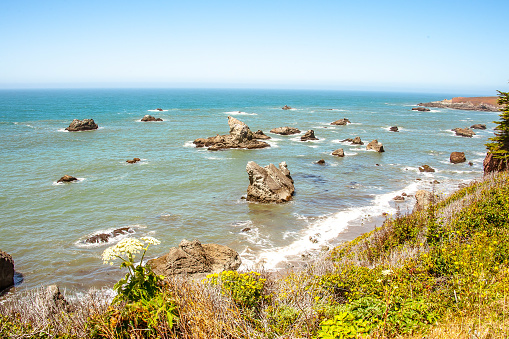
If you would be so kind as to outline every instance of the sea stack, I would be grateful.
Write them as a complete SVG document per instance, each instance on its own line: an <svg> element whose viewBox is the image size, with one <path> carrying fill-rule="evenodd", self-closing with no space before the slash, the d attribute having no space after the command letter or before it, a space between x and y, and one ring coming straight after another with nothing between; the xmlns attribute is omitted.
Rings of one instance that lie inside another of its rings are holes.
<svg viewBox="0 0 509 339"><path fill-rule="evenodd" d="M247 201L266 203L283 203L291 200L295 190L292 178L285 162L281 162L278 169L272 164L262 167L251 160L246 166L246 170L248 174L250 183L247 190Z"/></svg>
<svg viewBox="0 0 509 339"><path fill-rule="evenodd" d="M82 131L93 130L98 129L98 125L95 123L93 119L86 119L82 120L74 119L66 129L68 131Z"/></svg>

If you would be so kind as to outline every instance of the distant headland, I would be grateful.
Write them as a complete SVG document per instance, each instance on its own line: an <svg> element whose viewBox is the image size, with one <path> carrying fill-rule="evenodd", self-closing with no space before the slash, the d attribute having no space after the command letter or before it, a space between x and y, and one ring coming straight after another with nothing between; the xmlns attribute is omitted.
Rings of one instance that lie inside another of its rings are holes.
<svg viewBox="0 0 509 339"><path fill-rule="evenodd" d="M443 108L448 108L465 110L488 111L498 112L501 107L497 102L499 98L496 96L491 96L489 97L455 97L451 99L445 99L441 101L436 101L425 103L419 103L418 106L430 107Z"/></svg>

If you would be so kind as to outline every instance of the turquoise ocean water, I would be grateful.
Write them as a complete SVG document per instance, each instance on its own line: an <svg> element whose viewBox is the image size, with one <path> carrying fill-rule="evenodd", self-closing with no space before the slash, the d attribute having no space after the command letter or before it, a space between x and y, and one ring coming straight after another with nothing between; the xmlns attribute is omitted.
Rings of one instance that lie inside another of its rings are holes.
<svg viewBox="0 0 509 339"><path fill-rule="evenodd" d="M481 175L486 141L492 134L499 113L436 109L426 112L410 111L417 103L450 98L453 94L435 94L274 90L126 89L77 90L0 90L0 145L2 152L0 179L0 248L14 256L16 268L25 278L18 290L54 283L70 289L82 290L92 287L111 286L122 274L117 268L103 265L100 257L103 250L112 244L88 245L83 242L88 236L122 227L131 227L137 236L151 235L162 241L161 245L151 248L150 257L162 255L185 238L227 245L241 253L244 268L263 266L268 269L282 268L302 255L353 237L371 229L382 213L393 213L410 211L414 202L411 197L399 204L391 199L404 192L410 194L424 187L445 195ZM294 201L283 205L265 205L248 203L241 199L249 183L245 168L248 160L264 165L286 161L296 186ZM229 150L213 152L193 147L193 139L229 133L227 119L229 115L243 121L254 131L260 129L272 137L269 148L257 150ZM270 134L268 130L281 126L297 127L304 132L312 128L319 141L301 142L300 135L284 136ZM374 138L383 143L386 152L381 154L340 142L359 135L366 144ZM98 130L86 132L66 132L65 128L74 119L93 118L99 126ZM470 138L457 137L450 129L484 122L489 128ZM452 151L462 151L473 165L448 163ZM68 184L55 183L64 173L78 177L80 182ZM144 123L139 120L146 114L164 118L163 122ZM353 123L346 126L330 126L331 122L346 117ZM420 173L417 168L425 163L436 169L436 173ZM333 157L330 152L344 147L345 158ZM142 158L139 164L126 164L133 157ZM401 132L389 132L389 126L398 126ZM327 161L325 166L314 164L319 158ZM285 104L295 108L287 111L281 109Z"/></svg>

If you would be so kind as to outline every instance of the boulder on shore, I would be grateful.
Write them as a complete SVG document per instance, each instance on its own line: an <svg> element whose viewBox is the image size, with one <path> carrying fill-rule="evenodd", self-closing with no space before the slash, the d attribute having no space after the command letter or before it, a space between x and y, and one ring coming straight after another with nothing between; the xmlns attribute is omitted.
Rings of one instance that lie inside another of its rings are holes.
<svg viewBox="0 0 509 339"><path fill-rule="evenodd" d="M247 201L251 201L265 203L283 203L291 200L295 190L292 178L285 162L281 162L279 165L279 169L272 164L262 167L251 160L246 166L246 170L248 174L250 183L247 190Z"/></svg>
<svg viewBox="0 0 509 339"><path fill-rule="evenodd" d="M426 165L428 164L424 165L420 167L419 166L419 171L422 172L435 172L435 169L434 169L428 165Z"/></svg>
<svg viewBox="0 0 509 339"><path fill-rule="evenodd" d="M455 164L457 163L461 163L466 162L466 158L464 152L452 152L450 156L450 162Z"/></svg>
<svg viewBox="0 0 509 339"><path fill-rule="evenodd" d="M5 289L14 285L14 262L11 255L1 250L0 251L0 292Z"/></svg>
<svg viewBox="0 0 509 339"><path fill-rule="evenodd" d="M472 136L476 134L471 129L467 128L455 128L451 130L457 134L455 135L466 137L474 137Z"/></svg>
<svg viewBox="0 0 509 339"><path fill-rule="evenodd" d="M70 123L69 127L65 128L65 130L70 131L78 131L93 130L98 129L98 125L95 123L93 119L85 119L81 120L75 119Z"/></svg>
<svg viewBox="0 0 509 339"><path fill-rule="evenodd" d="M272 133L283 135L289 135L301 133L301 131L297 128L285 126L286 127L281 127L275 128L269 131Z"/></svg>
<svg viewBox="0 0 509 339"><path fill-rule="evenodd" d="M315 137L314 130L309 130L302 136L301 137L301 141L315 140L319 140L319 139Z"/></svg>
<svg viewBox="0 0 509 339"><path fill-rule="evenodd" d="M469 128L474 129L486 130L486 128L487 128L485 124L475 124L473 125Z"/></svg>
<svg viewBox="0 0 509 339"><path fill-rule="evenodd" d="M255 135L246 124L230 116L228 118L228 122L230 129L230 135L218 135L214 137L204 138L199 138L193 141L196 147L208 147L208 150L215 151L223 149L238 148L254 149L267 147L271 146L265 142L257 140Z"/></svg>
<svg viewBox="0 0 509 339"><path fill-rule="evenodd" d="M156 274L166 276L183 275L202 276L213 273L219 273L226 270L237 270L241 264L241 259L238 253L232 249L226 246L215 244L201 244L198 240L188 241L183 239L178 247L171 247L168 253L158 258L149 260L147 263Z"/></svg>
<svg viewBox="0 0 509 339"><path fill-rule="evenodd" d="M79 180L75 177L68 175L64 175L64 176L60 178L57 182L57 183L64 182L70 182Z"/></svg>
<svg viewBox="0 0 509 339"><path fill-rule="evenodd" d="M345 156L344 151L342 148L340 149L338 149L332 152L333 157L334 156L343 157Z"/></svg>
<svg viewBox="0 0 509 339"><path fill-rule="evenodd" d="M384 148L382 143L378 142L376 139L372 141L366 146L366 150L370 150L372 149L376 151L377 152L384 152Z"/></svg>
<svg viewBox="0 0 509 339"><path fill-rule="evenodd" d="M346 125L350 123L351 123L349 119L347 118L343 118L341 119L340 119L331 123L331 125Z"/></svg>
<svg viewBox="0 0 509 339"><path fill-rule="evenodd" d="M163 119L161 118L156 118L150 115L146 115L140 120L143 122L152 122L163 121Z"/></svg>

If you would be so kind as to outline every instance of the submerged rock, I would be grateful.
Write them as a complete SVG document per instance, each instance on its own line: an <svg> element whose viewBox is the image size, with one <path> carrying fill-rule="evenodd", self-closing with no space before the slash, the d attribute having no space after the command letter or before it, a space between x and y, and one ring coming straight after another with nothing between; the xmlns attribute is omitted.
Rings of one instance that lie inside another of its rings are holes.
<svg viewBox="0 0 509 339"><path fill-rule="evenodd" d="M282 203L291 200L295 190L292 178L285 162L279 163L279 169L272 164L262 167L251 160L246 166L246 170L248 174L250 183L247 190L247 201L252 201L266 203Z"/></svg>
<svg viewBox="0 0 509 339"><path fill-rule="evenodd" d="M120 235L122 235L130 233L134 233L134 230L129 227L123 227L113 230L112 232L106 233L102 233L94 235L90 237L85 240L85 243L104 243L109 242L109 240Z"/></svg>
<svg viewBox="0 0 509 339"><path fill-rule="evenodd" d="M450 156L450 162L455 164L457 163L461 163L466 162L466 158L464 152L452 152Z"/></svg>
<svg viewBox="0 0 509 339"><path fill-rule="evenodd" d="M64 182L70 182L79 180L75 177L68 175L64 175L64 176L60 178L57 182L57 183Z"/></svg>
<svg viewBox="0 0 509 339"><path fill-rule="evenodd" d="M84 119L82 120L74 119L66 129L68 131L81 131L98 129L98 125L95 123L93 119Z"/></svg>
<svg viewBox="0 0 509 339"><path fill-rule="evenodd" d="M397 126L393 126L391 127L390 127L389 131L395 132L399 132L399 130Z"/></svg>
<svg viewBox="0 0 509 339"><path fill-rule="evenodd" d="M346 125L350 123L351 123L349 119L347 118L343 118L341 119L340 119L331 123L331 125Z"/></svg>
<svg viewBox="0 0 509 339"><path fill-rule="evenodd" d="M0 292L9 287L14 286L14 262L11 255L5 252L0 250Z"/></svg>
<svg viewBox="0 0 509 339"><path fill-rule="evenodd" d="M322 165L326 165L324 164L326 163L324 159L321 159L317 161L316 164Z"/></svg>
<svg viewBox="0 0 509 339"><path fill-rule="evenodd" d="M428 165L424 165L420 167L419 166L419 171L422 172L435 172L435 169L434 169Z"/></svg>
<svg viewBox="0 0 509 339"><path fill-rule="evenodd" d="M161 118L156 118L150 115L146 115L140 120L143 122L154 122L163 121L163 119Z"/></svg>
<svg viewBox="0 0 509 339"><path fill-rule="evenodd" d="M134 158L131 160L127 160L126 162L131 164L136 163L142 160L139 158Z"/></svg>
<svg viewBox="0 0 509 339"><path fill-rule="evenodd" d="M302 136L301 137L301 141L315 140L319 140L319 139L315 137L314 130L309 130Z"/></svg>
<svg viewBox="0 0 509 339"><path fill-rule="evenodd" d="M269 131L272 133L283 135L288 135L297 134L301 132L298 128L291 127L285 126L286 127L281 127L275 128Z"/></svg>
<svg viewBox="0 0 509 339"><path fill-rule="evenodd" d="M428 108L423 107L419 106L421 107L416 107L412 108L412 110L419 111L430 111L430 109Z"/></svg>
<svg viewBox="0 0 509 339"><path fill-rule="evenodd" d="M455 128L451 130L457 134L455 135L466 137L474 137L472 136L476 134L471 129L467 128Z"/></svg>
<svg viewBox="0 0 509 339"><path fill-rule="evenodd" d="M475 124L473 125L469 128L474 129L486 130L486 128L487 128L485 124Z"/></svg>
<svg viewBox="0 0 509 339"><path fill-rule="evenodd" d="M246 124L230 116L228 118L228 122L230 129L230 135L218 135L214 137L204 138L199 138L193 141L196 147L208 147L208 150L215 151L223 149L238 148L254 149L267 147L271 146L265 142L257 140L256 136L249 128Z"/></svg>
<svg viewBox="0 0 509 339"><path fill-rule="evenodd" d="M288 110L292 109L290 106L286 105L285 106L281 108L284 110Z"/></svg>
<svg viewBox="0 0 509 339"><path fill-rule="evenodd" d="M237 270L241 263L240 255L232 249L226 246L215 244L201 244L198 240L188 241L183 239L178 247L171 247L168 253L158 258L149 260L147 263L156 274L167 276L180 275L204 275L212 273L219 273L226 270Z"/></svg>
<svg viewBox="0 0 509 339"><path fill-rule="evenodd" d="M366 146L367 151L372 149L376 151L377 152L384 152L384 148L382 143L378 142L376 139L372 141Z"/></svg>

